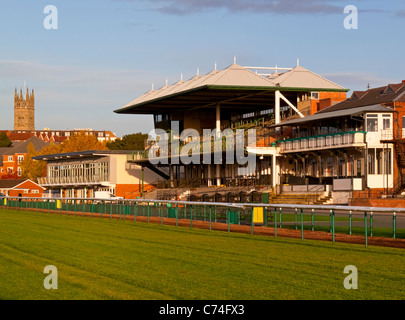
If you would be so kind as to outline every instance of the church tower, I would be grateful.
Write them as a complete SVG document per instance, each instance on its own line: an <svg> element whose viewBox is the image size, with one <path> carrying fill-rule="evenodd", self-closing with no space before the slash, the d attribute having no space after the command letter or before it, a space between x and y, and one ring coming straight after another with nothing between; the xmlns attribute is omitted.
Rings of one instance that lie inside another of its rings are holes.
<svg viewBox="0 0 405 320"><path fill-rule="evenodd" d="M34 89L30 94L27 87L26 95L24 99L23 94L22 88L19 94L17 93L17 89L15 89L14 104L14 130L31 131L35 131L35 106Z"/></svg>

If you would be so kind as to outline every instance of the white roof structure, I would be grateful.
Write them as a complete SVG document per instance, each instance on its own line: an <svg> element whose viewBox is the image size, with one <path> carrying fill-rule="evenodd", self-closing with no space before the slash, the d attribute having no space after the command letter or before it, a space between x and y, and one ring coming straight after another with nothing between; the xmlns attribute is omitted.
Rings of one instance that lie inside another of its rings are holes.
<svg viewBox="0 0 405 320"><path fill-rule="evenodd" d="M328 90L347 91L346 89L300 66L298 66L283 73L276 72L269 76L260 75L250 70L250 67L244 67L235 63L222 70L214 70L203 76L197 75L190 79L185 81L181 80L171 85L167 84L157 90L151 90L140 96L126 105L115 111L119 113L132 107L146 104L150 102L167 98L205 88L218 88L223 87L227 89L235 89L239 88L248 89L273 90L279 90L282 88L291 88Z"/></svg>
<svg viewBox="0 0 405 320"><path fill-rule="evenodd" d="M150 100L193 89L207 85L230 86L247 86L272 87L273 83L268 79L257 74L237 64L233 64L222 71L214 70L203 76L197 75L186 81L181 80L173 85L167 86L166 85L157 90L151 90L131 102L122 108L124 108Z"/></svg>
<svg viewBox="0 0 405 320"><path fill-rule="evenodd" d="M280 74L276 77L271 77L272 83L276 86L294 88L308 88L331 89L344 89L344 88L329 80L301 66L298 66L287 72Z"/></svg>

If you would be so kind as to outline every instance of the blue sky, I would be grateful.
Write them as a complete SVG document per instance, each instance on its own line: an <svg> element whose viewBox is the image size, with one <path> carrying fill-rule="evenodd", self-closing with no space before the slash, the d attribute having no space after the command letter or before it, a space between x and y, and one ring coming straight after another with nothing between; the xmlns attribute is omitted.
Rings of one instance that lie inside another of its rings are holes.
<svg viewBox="0 0 405 320"><path fill-rule="evenodd" d="M36 128L66 129L87 128L112 131L119 136L139 131L147 133L153 128L152 118L148 116L119 115L112 112L150 89L153 82L155 89L164 85L167 78L170 84L179 81L181 72L185 80L195 75L198 67L201 75L210 72L216 62L220 70L233 63L234 55L240 65L294 67L298 57L301 65L351 90L365 90L368 83L374 87L405 80L404 59L405 45L400 35L405 26L405 2L400 0L388 1L362 0L343 1L339 0L146 0L47 0L0 0L0 104L1 110L0 129L13 129L13 89L23 87L25 82L30 89L34 87L36 98ZM355 5L358 9L358 30L348 30L343 27L344 15L343 10L346 5ZM43 27L44 9L48 5L54 5L58 10L58 30L48 30Z"/></svg>

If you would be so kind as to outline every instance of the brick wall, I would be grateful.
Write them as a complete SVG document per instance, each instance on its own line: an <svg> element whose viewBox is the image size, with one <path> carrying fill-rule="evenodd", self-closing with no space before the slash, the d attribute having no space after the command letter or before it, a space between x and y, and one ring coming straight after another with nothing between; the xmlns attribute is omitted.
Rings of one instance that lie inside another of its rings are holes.
<svg viewBox="0 0 405 320"><path fill-rule="evenodd" d="M9 196L13 196L17 197L20 195L23 197L42 197L44 190L40 186L36 184L31 181L27 180L21 184L15 189L13 189L9 190ZM34 190L38 190L38 192L34 194Z"/></svg>
<svg viewBox="0 0 405 320"><path fill-rule="evenodd" d="M401 208L405 208L405 199L397 199L393 198L383 199L371 198L367 199L363 198L364 199L358 198L353 198L349 199L349 205L352 206L357 206L378 207L384 207Z"/></svg>

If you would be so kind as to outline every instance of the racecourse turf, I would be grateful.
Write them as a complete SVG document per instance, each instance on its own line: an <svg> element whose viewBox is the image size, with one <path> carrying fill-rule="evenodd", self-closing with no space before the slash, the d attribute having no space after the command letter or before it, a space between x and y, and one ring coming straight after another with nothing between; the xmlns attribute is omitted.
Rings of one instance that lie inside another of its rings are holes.
<svg viewBox="0 0 405 320"><path fill-rule="evenodd" d="M295 299L405 299L405 251L400 249L349 244L307 240L280 238L205 230L128 221L38 213L0 209L0 299L160 299L213 299L240 300ZM48 265L54 265L58 271L58 289L45 289L43 284L46 276L43 269ZM358 271L358 289L344 289L344 280L348 275L343 272L346 265L354 265Z"/></svg>

